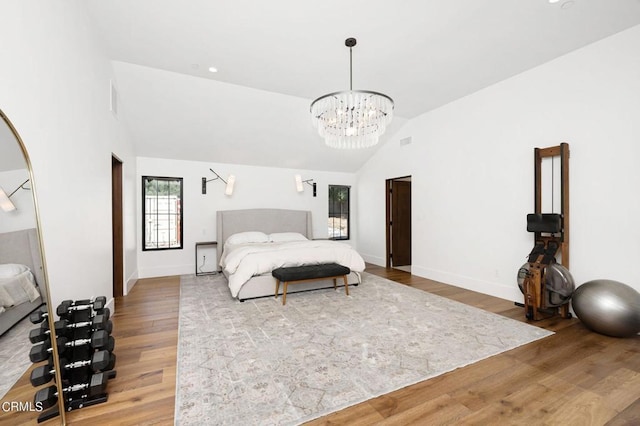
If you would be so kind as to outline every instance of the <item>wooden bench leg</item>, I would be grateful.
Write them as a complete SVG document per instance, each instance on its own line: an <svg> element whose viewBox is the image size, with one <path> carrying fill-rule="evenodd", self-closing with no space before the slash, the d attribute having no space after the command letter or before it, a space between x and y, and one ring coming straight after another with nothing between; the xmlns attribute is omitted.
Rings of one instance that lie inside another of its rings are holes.
<svg viewBox="0 0 640 426"><path fill-rule="evenodd" d="M283 285L283 292L282 305L286 305L286 296L287 294L289 281L282 281ZM349 296L349 292L347 275L342 275L346 295ZM275 297L277 300L280 284L280 280L276 278ZM325 280L329 278L333 279L334 289L337 289L337 279L341 276L336 276L332 277L324 277ZM313 281L319 278L314 278L312 279L305 279L294 281L290 281L294 283L308 281Z"/></svg>

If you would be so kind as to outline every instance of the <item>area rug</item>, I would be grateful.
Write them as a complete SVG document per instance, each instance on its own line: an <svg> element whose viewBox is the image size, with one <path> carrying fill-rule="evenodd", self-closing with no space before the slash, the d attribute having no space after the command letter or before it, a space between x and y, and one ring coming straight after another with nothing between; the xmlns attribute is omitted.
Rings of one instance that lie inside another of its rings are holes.
<svg viewBox="0 0 640 426"><path fill-rule="evenodd" d="M28 354L32 344L29 340L29 332L34 326L28 318L24 318L4 334L0 338L0 369L0 401L6 395L16 382L32 364L30 361Z"/></svg>
<svg viewBox="0 0 640 426"><path fill-rule="evenodd" d="M286 306L281 305L281 299L263 298L240 302L232 298L223 276L181 276L178 360L175 421L177 425L289 425L298 424L461 367L552 334L546 330L494 314L365 273L361 285L350 288L350 296L346 296L343 288L313 291L288 295Z"/></svg>

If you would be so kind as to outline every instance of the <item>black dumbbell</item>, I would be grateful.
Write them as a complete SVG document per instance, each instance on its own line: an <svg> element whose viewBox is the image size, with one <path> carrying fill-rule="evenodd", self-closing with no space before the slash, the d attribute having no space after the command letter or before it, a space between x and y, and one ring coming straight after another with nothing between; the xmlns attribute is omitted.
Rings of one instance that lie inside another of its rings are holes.
<svg viewBox="0 0 640 426"><path fill-rule="evenodd" d="M111 334L113 327L112 321L108 320L108 315L100 314L93 317L91 321L87 321L75 323L71 323L67 320L59 320L54 323L57 336L61 336L72 330L80 328L90 327L91 330L105 330L109 334ZM50 336L50 332L48 328L48 323L43 322L40 327L30 330L29 339L31 343L36 343L44 341Z"/></svg>
<svg viewBox="0 0 640 426"><path fill-rule="evenodd" d="M72 312L77 311L91 309L98 312L104 310L107 301L105 296L99 296L92 300L91 299L75 301L69 300L62 301L55 311L61 317L68 315Z"/></svg>
<svg viewBox="0 0 640 426"><path fill-rule="evenodd" d="M33 324L37 324L42 322L46 319L48 318L48 310L46 306L45 304L30 314L29 318L30 320Z"/></svg>
<svg viewBox="0 0 640 426"><path fill-rule="evenodd" d="M88 345L95 349L103 349L112 352L115 346L115 339L106 332L106 330L99 330L94 332L90 338L83 339L79 339L71 341L64 337L59 337L56 342L58 349L60 352L67 348ZM36 362L45 361L51 352L51 342L49 338L42 343L33 346L29 354L30 360L35 363Z"/></svg>
<svg viewBox="0 0 640 426"><path fill-rule="evenodd" d="M29 339L31 343L36 343L41 342L45 340L50 336L50 332L48 326L48 322L43 322L40 327L37 327L29 331Z"/></svg>
<svg viewBox="0 0 640 426"><path fill-rule="evenodd" d="M74 321L76 322L69 321L71 310L65 315L61 315L61 318L69 323L74 323L92 321L95 319L96 323L105 322L109 320L110 316L110 308L104 308L99 311L93 312L91 313L87 312L87 315L82 316L84 317L82 321ZM103 328L107 329L108 324Z"/></svg>
<svg viewBox="0 0 640 426"><path fill-rule="evenodd" d="M116 360L115 354L110 353L105 350L95 352L90 360L83 360L70 363L64 358L60 358L60 364L63 371L84 367L89 367L95 372L106 371L114 368ZM32 386L38 386L47 383L54 377L55 371L54 367L51 361L46 364L37 367L31 372L30 379Z"/></svg>
<svg viewBox="0 0 640 426"><path fill-rule="evenodd" d="M82 315L74 315L79 313L82 311L67 311L67 314L60 315L60 319L68 321L68 323L77 323L82 322L93 321L97 317L102 316L96 319L96 322L107 321L110 319L110 308L104 308L99 311L94 311L87 309L83 310ZM105 329L107 326L105 324Z"/></svg>
<svg viewBox="0 0 640 426"><path fill-rule="evenodd" d="M52 353L51 344L51 340L48 336L42 343L32 346L29 354L30 360L34 363L46 360L48 356ZM64 343L68 340L65 338L57 339L57 343L58 353L64 349Z"/></svg>
<svg viewBox="0 0 640 426"><path fill-rule="evenodd" d="M112 322L108 319L110 314L106 311L105 314L99 314L92 317L90 321L77 322L73 323L65 319L59 320L54 323L55 325L56 334L63 334L68 331L79 328L90 328L93 330L106 330L110 334L111 334L113 326Z"/></svg>
<svg viewBox="0 0 640 426"><path fill-rule="evenodd" d="M105 393L107 383L109 376L106 372L92 374L90 381L86 383L76 384L66 387L62 389L63 393L68 393L88 390L88 396L93 396ZM45 409L52 407L58 402L58 396L57 387L54 385L41 389L35 394L34 399L35 406Z"/></svg>

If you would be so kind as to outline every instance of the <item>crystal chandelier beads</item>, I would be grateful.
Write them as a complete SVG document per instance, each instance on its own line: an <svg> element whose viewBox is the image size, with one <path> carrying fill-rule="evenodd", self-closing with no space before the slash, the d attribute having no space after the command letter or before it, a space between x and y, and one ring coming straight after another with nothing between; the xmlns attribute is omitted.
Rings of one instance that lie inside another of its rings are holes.
<svg viewBox="0 0 640 426"><path fill-rule="evenodd" d="M393 117L393 100L386 95L370 91L353 91L339 92L326 95L313 102L311 106L312 124L317 128L319 135L324 138L327 145L334 148L368 148L378 143L379 136L383 134Z"/></svg>

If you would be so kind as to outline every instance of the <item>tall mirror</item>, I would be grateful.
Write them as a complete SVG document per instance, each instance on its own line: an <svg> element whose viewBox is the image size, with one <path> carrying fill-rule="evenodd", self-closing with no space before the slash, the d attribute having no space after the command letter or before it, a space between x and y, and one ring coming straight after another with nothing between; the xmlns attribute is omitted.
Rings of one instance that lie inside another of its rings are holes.
<svg viewBox="0 0 640 426"><path fill-rule="evenodd" d="M48 424L65 424L62 398L50 408L45 409L34 401L34 395L40 389L60 383L57 351L54 344L49 354L55 379L44 385L35 387L30 383L30 372L34 368L29 355L33 344L30 339L30 330L39 329L37 340L48 337L55 342L55 335L44 329L53 330L54 317L50 308L51 304L41 233L34 180L28 155L20 136L4 113L0 110L0 364L0 424L36 424L38 418ZM41 321L34 324L29 316L42 309ZM46 365L47 361L37 365ZM56 408L59 412L54 416Z"/></svg>

